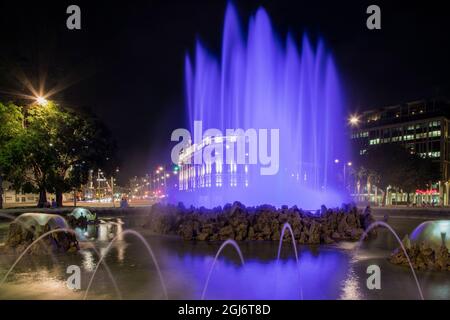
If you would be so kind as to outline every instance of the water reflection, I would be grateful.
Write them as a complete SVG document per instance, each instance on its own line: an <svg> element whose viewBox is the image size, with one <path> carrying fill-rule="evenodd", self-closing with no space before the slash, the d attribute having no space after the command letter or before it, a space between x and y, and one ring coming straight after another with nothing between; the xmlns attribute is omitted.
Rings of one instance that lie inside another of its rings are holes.
<svg viewBox="0 0 450 320"><path fill-rule="evenodd" d="M299 270L293 257L291 244L283 244L280 262L276 260L278 243L266 242L239 242L246 264L242 266L236 253L229 248L225 249L212 273L205 299L299 299L299 289L301 284L304 299L397 299L406 298L417 299L417 291L410 270L389 264L386 259L390 251L381 244L376 251L371 241L354 256L354 245L341 244L337 246L314 248L299 246ZM0 288L0 299L82 299L87 283L112 237L130 227L129 220L105 219L98 225L90 225L86 228L76 230L82 248L77 255L57 255L57 265L46 256L28 256L18 265L5 285ZM199 299L215 255L221 243L185 242L175 237L156 236L145 230L139 229L153 249L165 281L170 299ZM164 299L155 265L145 251L145 247L136 238L125 236L114 243L105 259L125 299ZM418 273L427 299L450 299L450 278L444 273ZM105 269L100 266L89 295L89 299L117 298L113 284ZM66 268L73 263L82 267L82 292L73 292L65 286ZM380 265L382 272L382 290L371 291L366 288L366 267L372 264ZM4 255L0 261L0 276L4 275L14 261L12 256ZM384 238L382 232L376 242Z"/></svg>
<svg viewBox="0 0 450 320"><path fill-rule="evenodd" d="M91 272L93 271L95 267L95 263L94 256L93 252L89 250L81 250L80 253L82 256L82 267L87 271Z"/></svg>
<svg viewBox="0 0 450 320"><path fill-rule="evenodd" d="M359 300L363 298L359 288L360 282L360 280L356 274L353 268L354 267L350 267L346 280L344 282L342 293L340 299L345 300Z"/></svg>
<svg viewBox="0 0 450 320"><path fill-rule="evenodd" d="M304 299L334 299L339 296L340 290L339 284L345 279L345 270L347 269L348 259L345 254L328 251L324 251L318 256L306 251L301 255L299 270L295 259L282 260L278 264L275 258L268 262L255 259L247 260L244 266L220 258L210 279L206 299L299 299L299 290L300 286L298 274L300 268ZM199 297L206 279L206 276L213 261L213 257L207 257L187 254L182 256L176 255L170 255L165 259L164 263L185 272L178 275L178 280L183 279L187 282L193 284L190 294L194 297Z"/></svg>
<svg viewBox="0 0 450 320"><path fill-rule="evenodd" d="M120 218L115 219L101 219L99 224L88 224L85 228L78 227L74 229L80 242L95 241L101 246L99 251L102 256L106 253L106 245L117 236L117 238L114 247L117 252L117 259L119 262L123 262L125 255L125 250L127 245L124 241L123 230L124 221ZM93 263L91 262L92 258L92 253L83 250L82 254L84 258L83 263L89 266L89 271L92 271L96 266L92 267Z"/></svg>
<svg viewBox="0 0 450 320"><path fill-rule="evenodd" d="M122 219L115 219L113 220L100 220L100 224L89 224L85 227L76 227L75 231L80 242L81 241L89 241L93 240L109 242L118 234L119 236L117 240L121 241L124 237L120 234L123 230L123 223Z"/></svg>

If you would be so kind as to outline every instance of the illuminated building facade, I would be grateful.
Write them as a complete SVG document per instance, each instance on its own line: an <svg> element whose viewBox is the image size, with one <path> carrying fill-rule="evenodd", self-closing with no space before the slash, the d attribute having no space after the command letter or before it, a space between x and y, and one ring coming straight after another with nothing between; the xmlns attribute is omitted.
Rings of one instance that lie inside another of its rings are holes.
<svg viewBox="0 0 450 320"><path fill-rule="evenodd" d="M351 137L353 146L358 150L360 155L364 155L373 146L389 143L397 143L401 144L411 151L425 158L431 158L439 167L441 179L428 190L417 190L417 202L425 202L437 205L449 205L450 153L450 127L449 123L450 115L450 101L443 99L423 100L366 111L360 115L358 125L353 127ZM392 202L392 199L386 200Z"/></svg>
<svg viewBox="0 0 450 320"><path fill-rule="evenodd" d="M211 141L211 138L205 138L199 145L192 144L180 157L179 190L189 190L216 187L220 188L225 186L234 187L249 187L249 164L238 164L234 161L230 163L223 163L225 159L221 161L205 161L201 164L192 164L196 153L202 153L205 147L214 143L219 144L223 143L225 148L222 152L226 152L236 144L237 138L233 136L229 136L212 138L216 141ZM248 158L248 152L244 155Z"/></svg>

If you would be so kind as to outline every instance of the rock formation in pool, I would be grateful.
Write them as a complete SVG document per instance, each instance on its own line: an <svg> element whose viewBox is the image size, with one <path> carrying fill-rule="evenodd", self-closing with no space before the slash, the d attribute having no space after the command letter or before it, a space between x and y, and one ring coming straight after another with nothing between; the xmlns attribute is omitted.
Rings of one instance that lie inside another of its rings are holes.
<svg viewBox="0 0 450 320"><path fill-rule="evenodd" d="M55 229L68 228L67 223L64 218L58 215L38 213L26 213L19 216L10 224L5 245L3 249L10 252L19 253L23 252L30 244L45 233ZM78 242L74 234L67 232L56 232L45 237L40 241L31 247L29 251L32 254L43 254L57 252L76 252L79 248Z"/></svg>
<svg viewBox="0 0 450 320"><path fill-rule="evenodd" d="M374 221L370 210L360 211L355 206L345 206L340 209L328 209L324 206L315 213L304 211L294 206L290 208L284 206L280 209L266 205L255 207L247 207L236 201L233 205L229 204L214 209L196 208L192 207L186 208L180 204L176 206L155 204L151 209L144 227L161 234L176 234L187 240L212 241L223 241L229 239L233 239L237 241L252 240L264 240L279 241L282 228L285 223L289 223L292 227L295 239L299 244L329 244L341 240L359 240L365 229ZM290 235L286 233L283 240L290 240ZM376 235L376 231L372 230L371 235Z"/></svg>
<svg viewBox="0 0 450 320"><path fill-rule="evenodd" d="M411 234L411 239L407 234L403 240L403 244L411 261L413 268L420 270L445 271L450 271L450 255L448 247L449 245L450 226L450 221L446 220L438 220L436 221L427 221L418 226ZM397 248L391 255L389 259L390 263L410 267L406 256L401 248Z"/></svg>

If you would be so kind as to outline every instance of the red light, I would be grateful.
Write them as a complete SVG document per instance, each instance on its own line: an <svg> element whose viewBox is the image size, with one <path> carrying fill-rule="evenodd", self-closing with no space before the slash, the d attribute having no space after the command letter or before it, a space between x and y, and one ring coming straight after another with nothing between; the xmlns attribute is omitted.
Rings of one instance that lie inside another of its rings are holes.
<svg viewBox="0 0 450 320"><path fill-rule="evenodd" d="M427 190L423 190L417 189L416 192L416 194L425 195L429 195L436 194L439 192L435 189Z"/></svg>

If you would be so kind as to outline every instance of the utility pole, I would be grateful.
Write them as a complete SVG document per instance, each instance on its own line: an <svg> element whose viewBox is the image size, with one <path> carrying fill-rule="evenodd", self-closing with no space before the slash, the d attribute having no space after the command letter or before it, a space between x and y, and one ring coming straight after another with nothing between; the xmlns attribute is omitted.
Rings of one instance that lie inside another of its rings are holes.
<svg viewBox="0 0 450 320"><path fill-rule="evenodd" d="M0 209L3 209L3 184L2 186L3 182L3 179L0 173Z"/></svg>
<svg viewBox="0 0 450 320"><path fill-rule="evenodd" d="M111 188L112 200L113 208L115 208L114 195L114 178L115 177L111 176Z"/></svg>

